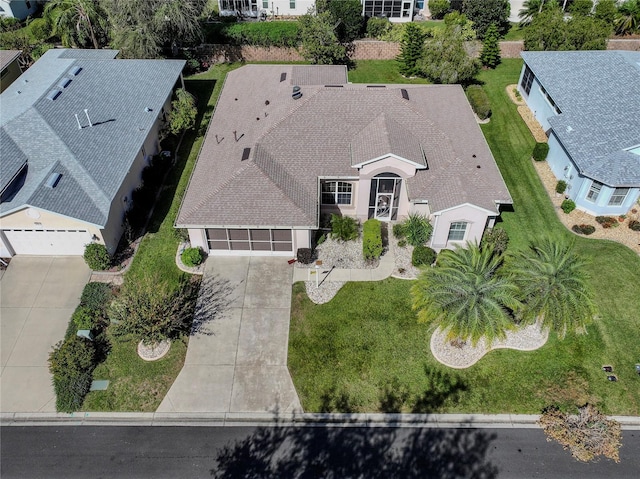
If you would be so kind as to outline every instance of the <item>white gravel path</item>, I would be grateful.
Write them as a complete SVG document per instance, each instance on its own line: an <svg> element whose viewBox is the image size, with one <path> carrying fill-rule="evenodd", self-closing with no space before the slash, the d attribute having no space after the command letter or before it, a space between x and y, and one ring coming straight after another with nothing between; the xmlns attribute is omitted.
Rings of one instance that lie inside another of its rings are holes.
<svg viewBox="0 0 640 479"><path fill-rule="evenodd" d="M506 340L495 340L488 348L486 339L481 339L474 348L470 341L463 342L461 347L454 346L447 338L448 330L437 329L433 334L430 342L431 350L435 358L444 365L457 369L468 368L477 362L486 354L492 350L504 348L526 351L530 351L538 349L548 341L549 329L542 330L539 324L535 324L506 332Z"/></svg>
<svg viewBox="0 0 640 479"><path fill-rule="evenodd" d="M328 237L324 242L316 247L316 255L317 259L322 260L324 267L330 267L334 266L341 269L374 269L379 265L379 261L365 261L363 257L362 244L362 238L345 242ZM314 262L307 265L300 263L296 263L296 266L302 268L314 268ZM384 256L386 251L382 251Z"/></svg>
<svg viewBox="0 0 640 479"><path fill-rule="evenodd" d="M329 302L337 293L346 282L324 281L317 289L315 281L305 281L306 292L311 301L317 304L323 304Z"/></svg>

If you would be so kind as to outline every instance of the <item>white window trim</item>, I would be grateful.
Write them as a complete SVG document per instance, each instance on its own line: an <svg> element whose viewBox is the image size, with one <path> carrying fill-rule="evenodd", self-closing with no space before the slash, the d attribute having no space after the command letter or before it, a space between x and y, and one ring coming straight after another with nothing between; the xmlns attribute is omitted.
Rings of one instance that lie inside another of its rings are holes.
<svg viewBox="0 0 640 479"><path fill-rule="evenodd" d="M620 187L622 188L614 188L608 203L608 206L622 206L626 200L628 196L631 189L626 187L624 188ZM625 189L626 193L623 195L616 195L616 190L618 189ZM618 203L612 203L614 197L622 197L622 200Z"/></svg>
<svg viewBox="0 0 640 479"><path fill-rule="evenodd" d="M321 180L321 205L328 206L349 206L353 205L353 183L351 182L339 180ZM335 191L329 192L323 191L322 185L333 183L335 184ZM338 195L346 195L349 195L349 203L338 203ZM325 203L323 199L325 194L332 194L334 197L334 203ZM344 192L339 191L339 187L341 183L349 185L350 191Z"/></svg>
<svg viewBox="0 0 640 479"><path fill-rule="evenodd" d="M464 242L467 237L469 221L452 221L449 226L449 228L447 237L447 241L450 242ZM460 230L460 229L453 230L453 232L458 232L463 231L463 237L460 239L452 239L450 238L452 231L452 229L454 225L464 225L464 230Z"/></svg>
<svg viewBox="0 0 640 479"><path fill-rule="evenodd" d="M592 180L592 182L589 188L585 197L585 200L595 204L600 196L602 192L603 183L599 182L596 180ZM597 184L598 186L595 198L590 198L590 194L592 190Z"/></svg>

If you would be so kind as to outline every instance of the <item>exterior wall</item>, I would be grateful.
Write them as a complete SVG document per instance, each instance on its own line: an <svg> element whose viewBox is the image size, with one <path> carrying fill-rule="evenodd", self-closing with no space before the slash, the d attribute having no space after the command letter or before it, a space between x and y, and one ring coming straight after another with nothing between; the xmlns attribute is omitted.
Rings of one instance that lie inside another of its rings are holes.
<svg viewBox="0 0 640 479"><path fill-rule="evenodd" d="M37 11L37 4L36 0L29 0L30 7L27 6L27 2L24 0L0 0L0 17L12 18L16 18L20 20L23 20Z"/></svg>
<svg viewBox="0 0 640 479"><path fill-rule="evenodd" d="M545 131L546 133L551 127L547 119L556 115L556 114L553 108L543 95L541 89L541 85L535 76L531 87L529 95L522 89L521 84L522 78L525 70L525 66L523 66L518 82L518 90L522 95L530 109Z"/></svg>
<svg viewBox="0 0 640 479"><path fill-rule="evenodd" d="M587 195L592 184L592 180L587 177L581 177L582 180L579 189L577 189L576 198L571 197L576 202L577 208L595 216L602 215L617 215L626 214L636 202L640 196L640 188L630 188L623 204L618 206L609 206L608 204L615 188L603 185L596 201L594 202L586 199Z"/></svg>
<svg viewBox="0 0 640 479"><path fill-rule="evenodd" d="M201 247L204 251L208 251L208 246L207 244L205 230L203 229L188 229L189 240L192 247Z"/></svg>
<svg viewBox="0 0 640 479"><path fill-rule="evenodd" d="M245 0L245 2L229 0L218 0L219 11L221 16L236 16L236 11L232 5L239 6L244 4L250 8L244 10L240 7L241 13L245 16L256 17L263 13L269 16L284 17L305 15L310 8L315 6L315 0L252 0Z"/></svg>
<svg viewBox="0 0 640 479"><path fill-rule="evenodd" d="M452 249L457 245L463 246L468 242L480 242L489 218L497 215L489 215L486 211L470 205L461 205L452 209L441 212L434 213L432 220L434 227L430 247L438 251L442 249ZM448 241L449 228L452 222L464 222L468 223L463 241Z"/></svg>
<svg viewBox="0 0 640 479"><path fill-rule="evenodd" d="M0 93L6 89L10 85L22 74L22 72L18 63L17 58L3 70L2 70L0 78Z"/></svg>
<svg viewBox="0 0 640 479"><path fill-rule="evenodd" d="M293 230L293 242L294 254L298 248L310 248L311 246L312 230L304 230L300 229L298 230Z"/></svg>
<svg viewBox="0 0 640 479"><path fill-rule="evenodd" d="M428 219L431 215L431 213L430 206L426 203L412 203L410 206L408 214L409 213L413 213L423 215L427 217ZM401 219L401 215L398 215L400 220Z"/></svg>
<svg viewBox="0 0 640 479"><path fill-rule="evenodd" d="M410 205L406 187L406 179L415 176L416 172L416 167L404 161L398 160L392 157L388 157L365 165L359 171L360 176L356 210L355 216L363 221L368 219L369 209L369 201L371 185L371 180L377 175L384 173L393 173L399 175L402 179L398 208L398 218L408 215L410 209Z"/></svg>

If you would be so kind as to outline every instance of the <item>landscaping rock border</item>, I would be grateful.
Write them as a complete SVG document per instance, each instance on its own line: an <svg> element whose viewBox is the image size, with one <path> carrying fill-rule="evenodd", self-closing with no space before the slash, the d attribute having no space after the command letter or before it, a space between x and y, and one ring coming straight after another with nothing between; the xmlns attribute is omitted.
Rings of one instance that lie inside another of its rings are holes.
<svg viewBox="0 0 640 479"><path fill-rule="evenodd" d="M305 281L305 286L307 295L311 301L317 304L323 304L329 302L346 283L344 282L326 281L322 283L317 288L315 281Z"/></svg>
<svg viewBox="0 0 640 479"><path fill-rule="evenodd" d="M145 345L141 340L138 344L137 348L137 352L140 358L144 360L149 362L158 360L164 357L169 352L171 345L171 340L164 340L154 345Z"/></svg>
<svg viewBox="0 0 640 479"><path fill-rule="evenodd" d="M431 337L430 344L431 351L436 360L449 367L457 369L465 369L476 363L487 353L495 349L512 349L524 351L530 351L538 349L548 341L549 329L541 329L540 324L533 324L506 333L506 340L494 340L491 345L487 345L486 339L481 339L476 346L472 346L471 341L465 341L461 347L453 346L447 338L448 330L436 329Z"/></svg>

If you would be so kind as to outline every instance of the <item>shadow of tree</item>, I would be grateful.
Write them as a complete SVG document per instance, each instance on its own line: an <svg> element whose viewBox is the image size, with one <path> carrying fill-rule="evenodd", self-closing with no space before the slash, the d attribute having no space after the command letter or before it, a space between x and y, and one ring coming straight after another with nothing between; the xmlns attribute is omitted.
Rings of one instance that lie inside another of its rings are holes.
<svg viewBox="0 0 640 479"><path fill-rule="evenodd" d="M333 386L322 394L320 398L320 406L319 411L323 413L337 412L344 413L353 413L357 412L356 408L351 404L351 400L347 392L344 391L338 392L335 386Z"/></svg>
<svg viewBox="0 0 640 479"><path fill-rule="evenodd" d="M498 468L485 457L496 435L473 429L462 429L342 427L318 425L311 427L260 427L247 437L226 446L218 453L216 466L209 471L212 476L220 479L246 477L261 478L432 478L447 479L451 478L488 479L497 477Z"/></svg>
<svg viewBox="0 0 640 479"><path fill-rule="evenodd" d="M190 334L193 335L197 334L210 335L214 334L210 327L211 323L223 319L229 307L236 298L235 288L230 282L216 275L209 275L205 274L200 286L192 321Z"/></svg>
<svg viewBox="0 0 640 479"><path fill-rule="evenodd" d="M381 394L379 408L381 412L388 413L400 413L410 397L410 391L406 386L401 384L397 378L394 378L391 383L385 386Z"/></svg>
<svg viewBox="0 0 640 479"><path fill-rule="evenodd" d="M432 370L425 366L425 370L427 386L422 394L417 397L412 407L412 413L429 413L438 412L446 402L457 402L461 394L469 389L468 385L458 376L447 373L437 370Z"/></svg>

